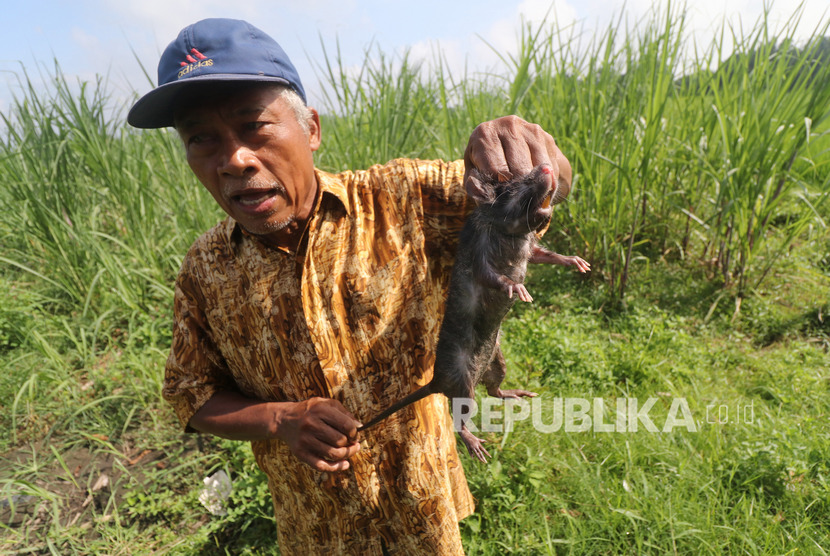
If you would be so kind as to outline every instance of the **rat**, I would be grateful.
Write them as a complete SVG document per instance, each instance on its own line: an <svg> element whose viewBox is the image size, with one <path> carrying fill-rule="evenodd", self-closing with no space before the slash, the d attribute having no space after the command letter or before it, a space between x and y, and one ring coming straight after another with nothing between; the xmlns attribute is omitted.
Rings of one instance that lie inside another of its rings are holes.
<svg viewBox="0 0 830 556"><path fill-rule="evenodd" d="M466 190L477 205L468 217L460 234L437 345L433 377L431 381L386 409L358 430L365 430L406 406L431 394L442 393L451 399L460 398L473 399L475 386L482 381L489 395L500 398L534 397L535 393L524 390L502 390L500 386L506 375L506 366L499 342L501 322L516 299L531 303L532 298L523 284L528 263L544 263L576 266L582 272L587 272L591 266L580 257L559 255L540 246L536 234L551 222L552 206L566 199L570 189L567 182L554 180L552 167L543 163L526 175L504 182L487 178L473 169ZM459 434L470 455L485 463L490 455L482 445L483 440L474 436L463 421Z"/></svg>

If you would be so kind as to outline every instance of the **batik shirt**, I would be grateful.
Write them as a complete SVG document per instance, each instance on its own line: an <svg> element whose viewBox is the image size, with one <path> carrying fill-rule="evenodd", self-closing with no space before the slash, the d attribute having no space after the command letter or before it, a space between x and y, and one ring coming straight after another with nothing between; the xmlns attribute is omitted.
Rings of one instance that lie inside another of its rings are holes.
<svg viewBox="0 0 830 556"><path fill-rule="evenodd" d="M435 348L458 234L469 208L462 185L464 162L397 160L362 171L331 174L317 170L319 192L302 248L296 253L270 247L246 233L229 218L200 237L186 255L176 285L173 343L166 370L163 392L186 429L193 414L219 390L234 391L258 400L299 401L318 396L336 399L362 423L431 379ZM446 397L432 394L361 434L361 449L351 459L347 472L318 472L296 458L285 443L277 439L251 442L255 458L267 477L274 504L280 550L285 554L381 554L381 539L393 554L462 554L457 521L472 513L474 506L458 456Z"/></svg>

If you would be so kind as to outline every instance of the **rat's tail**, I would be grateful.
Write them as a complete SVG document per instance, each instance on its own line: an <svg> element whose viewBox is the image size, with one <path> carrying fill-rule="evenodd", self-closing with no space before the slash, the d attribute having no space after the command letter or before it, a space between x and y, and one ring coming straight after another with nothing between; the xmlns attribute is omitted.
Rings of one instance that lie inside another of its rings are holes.
<svg viewBox="0 0 830 556"><path fill-rule="evenodd" d="M368 423L357 429L359 433L377 424L384 419L408 405L426 397L427 396L433 393L430 387L432 385L428 384L413 392L383 411L371 420Z"/></svg>

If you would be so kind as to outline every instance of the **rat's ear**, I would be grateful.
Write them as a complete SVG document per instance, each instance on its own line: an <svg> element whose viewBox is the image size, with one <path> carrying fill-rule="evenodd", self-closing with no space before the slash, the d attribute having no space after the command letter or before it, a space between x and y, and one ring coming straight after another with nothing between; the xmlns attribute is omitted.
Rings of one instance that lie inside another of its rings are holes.
<svg viewBox="0 0 830 556"><path fill-rule="evenodd" d="M478 204L492 202L494 198L494 192L493 187L484 182L482 174L476 169L472 168L468 174L465 181L465 188L468 195Z"/></svg>

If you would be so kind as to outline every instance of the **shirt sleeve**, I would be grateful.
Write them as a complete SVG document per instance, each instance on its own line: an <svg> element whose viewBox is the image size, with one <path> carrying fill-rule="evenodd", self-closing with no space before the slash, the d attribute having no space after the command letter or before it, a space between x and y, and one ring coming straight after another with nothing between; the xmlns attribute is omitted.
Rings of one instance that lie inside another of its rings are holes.
<svg viewBox="0 0 830 556"><path fill-rule="evenodd" d="M441 257L454 256L458 236L470 211L474 208L474 203L469 199L463 186L464 170L464 160L457 160L452 162L411 160L416 186L415 191L420 194L423 211L423 226L426 254L431 259Z"/></svg>
<svg viewBox="0 0 830 556"><path fill-rule="evenodd" d="M211 338L209 327L199 300L201 296L194 280L189 254L186 258L176 282L174 297L174 320L171 351L166 364L162 395L173 407L185 432L195 432L189 424L191 417L219 390L236 390L232 377L222 356Z"/></svg>

